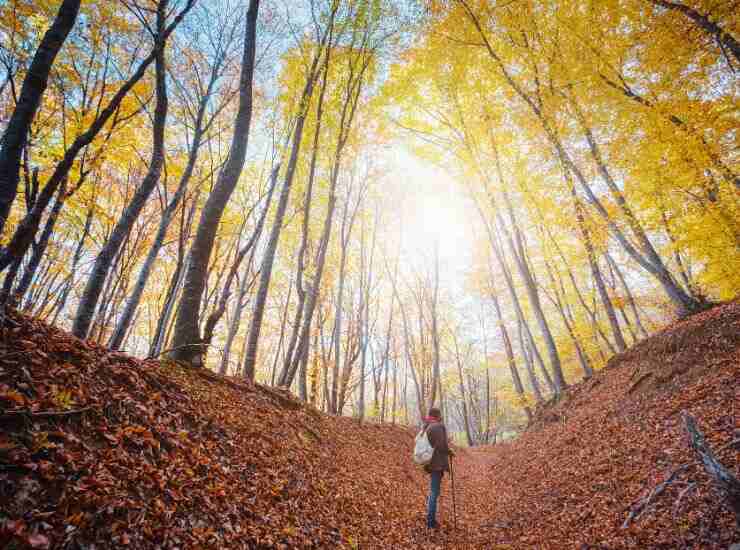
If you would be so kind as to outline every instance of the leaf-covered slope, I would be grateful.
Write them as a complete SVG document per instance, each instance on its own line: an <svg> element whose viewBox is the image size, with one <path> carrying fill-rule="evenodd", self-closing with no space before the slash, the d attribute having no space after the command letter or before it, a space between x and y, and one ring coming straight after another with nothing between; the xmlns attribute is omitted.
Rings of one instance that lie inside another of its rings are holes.
<svg viewBox="0 0 740 550"><path fill-rule="evenodd" d="M351 419L327 417L289 397L287 393L172 365L139 361L76 339L38 321L12 316L6 326L0 357L0 547L105 548L127 546L138 548L235 548L351 545L361 539L403 544L411 522L418 520L418 510L406 510L408 495L421 495L422 480L409 461L413 436L405 429L389 426L359 426ZM393 517L379 522L382 510L392 510Z"/></svg>
<svg viewBox="0 0 740 550"><path fill-rule="evenodd" d="M736 475L740 474L740 364L740 302L733 302L674 324L612 360L609 367L590 380L572 387L558 404L542 411L539 422L516 441L482 453L489 469L477 480L486 492L470 495L479 515L490 519L477 538L481 544L510 544L517 548L710 548L725 549L740 539L732 514L722 506L708 478L688 444L681 415L684 410L695 417L717 455ZM638 513L652 491L674 474L674 481ZM631 511L635 517L623 528Z"/></svg>

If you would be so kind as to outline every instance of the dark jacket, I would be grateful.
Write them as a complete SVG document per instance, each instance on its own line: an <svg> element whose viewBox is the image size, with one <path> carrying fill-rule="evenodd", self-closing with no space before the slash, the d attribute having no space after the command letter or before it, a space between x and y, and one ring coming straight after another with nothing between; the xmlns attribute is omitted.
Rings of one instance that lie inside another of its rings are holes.
<svg viewBox="0 0 740 550"><path fill-rule="evenodd" d="M425 466L426 472L439 471L449 471L449 450L446 429L445 425L441 422L433 422L427 426L427 436L430 443L434 450L431 462Z"/></svg>

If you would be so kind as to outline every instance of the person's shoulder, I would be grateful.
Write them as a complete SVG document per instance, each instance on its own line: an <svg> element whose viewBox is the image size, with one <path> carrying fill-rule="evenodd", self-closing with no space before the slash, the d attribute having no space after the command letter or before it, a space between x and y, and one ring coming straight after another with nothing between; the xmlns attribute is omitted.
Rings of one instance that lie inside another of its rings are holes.
<svg viewBox="0 0 740 550"><path fill-rule="evenodd" d="M441 431L445 430L445 427L443 423L439 422L436 422L429 425L428 431L432 431L434 432Z"/></svg>

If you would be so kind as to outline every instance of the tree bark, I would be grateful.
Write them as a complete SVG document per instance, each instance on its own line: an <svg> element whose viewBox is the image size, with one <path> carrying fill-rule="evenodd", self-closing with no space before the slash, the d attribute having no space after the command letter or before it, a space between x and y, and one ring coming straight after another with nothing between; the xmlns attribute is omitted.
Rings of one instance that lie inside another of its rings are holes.
<svg viewBox="0 0 740 550"><path fill-rule="evenodd" d="M160 0L157 6L157 14L155 46L156 98L153 125L153 141L151 157L148 171L97 257L79 303L72 330L73 334L79 338L86 339L106 279L112 266L112 261L159 181L165 158L164 148L165 130L168 108L165 50L166 40L165 32L168 0Z"/></svg>
<svg viewBox="0 0 740 550"><path fill-rule="evenodd" d="M607 250L605 254L607 260L612 266L620 282L623 289L624 289L627 301L633 314L634 319L640 333L643 338L647 337L648 333L642 322L633 296L631 291L621 270Z"/></svg>
<svg viewBox="0 0 740 550"><path fill-rule="evenodd" d="M464 427L467 441L469 447L473 447L475 442L471 433L470 420L468 414L468 410L464 379L463 375L462 362L460 355L459 347L456 335L453 335L453 340L455 348L455 355L459 380L459 389L461 397L461 404Z"/></svg>
<svg viewBox="0 0 740 550"><path fill-rule="evenodd" d="M523 408L527 417L528 422L532 422L532 413L531 409L526 403L526 398L523 385L517 368L512 346L505 324L498 297L492 291L491 296L497 316L500 333L503 341L508 365L515 391L519 397Z"/></svg>
<svg viewBox="0 0 740 550"><path fill-rule="evenodd" d="M52 24L45 33L35 53L21 88L18 100L5 129L0 150L0 234L2 234L17 192L22 154L27 142L27 136L42 100L54 62L76 21L81 3L80 0L63 0Z"/></svg>
<svg viewBox="0 0 740 550"><path fill-rule="evenodd" d="M587 228L582 206L576 194L575 188L570 181L569 184L570 190L574 206L575 214L577 223L583 244L586 250L589 266L606 315L609 322L618 352L623 352L626 348L626 344L617 319L612 302L608 294L597 260L590 234Z"/></svg>
<svg viewBox="0 0 740 550"><path fill-rule="evenodd" d="M323 53L324 48L333 28L335 15L338 5L333 4L330 19L308 73L306 82L299 105L297 119L294 131L291 154L288 163L284 182L280 196L275 217L260 271L260 283L256 296L251 325L248 336L244 367L244 377L254 381L259 340L272 272L275 257L279 241L300 151L304 127L317 76L317 68Z"/></svg>
<svg viewBox="0 0 740 550"><path fill-rule="evenodd" d="M124 336L128 331L155 262L162 247L171 222L174 217L191 179L202 141L204 130L204 119L210 96L216 80L214 72L206 92L201 99L196 117L192 143L189 152L187 163L177 188L161 217L157 233L136 281L134 288L129 297L108 345L112 349L117 349L121 346Z"/></svg>
<svg viewBox="0 0 740 550"><path fill-rule="evenodd" d="M248 145L253 107L253 85L256 51L256 31L260 0L250 0L247 12L244 43L239 88L239 104L234 123L234 130L228 158L219 175L218 181L209 196L201 214L195 238L190 253L190 262L187 269L180 306L175 324L172 358L199 367L203 366L203 356L205 351L202 345L199 320L202 298L208 275L208 268L215 238L222 215L242 172Z"/></svg>

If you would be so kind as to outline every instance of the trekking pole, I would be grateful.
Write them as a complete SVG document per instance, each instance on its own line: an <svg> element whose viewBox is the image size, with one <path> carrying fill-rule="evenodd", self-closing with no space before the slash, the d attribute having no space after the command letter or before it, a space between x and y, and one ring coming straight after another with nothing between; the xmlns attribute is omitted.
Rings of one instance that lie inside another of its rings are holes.
<svg viewBox="0 0 740 550"><path fill-rule="evenodd" d="M451 456L449 457L450 467L450 472L451 484L453 507L454 529L457 530L456 502L455 495L454 475L453 462L453 457Z"/></svg>

